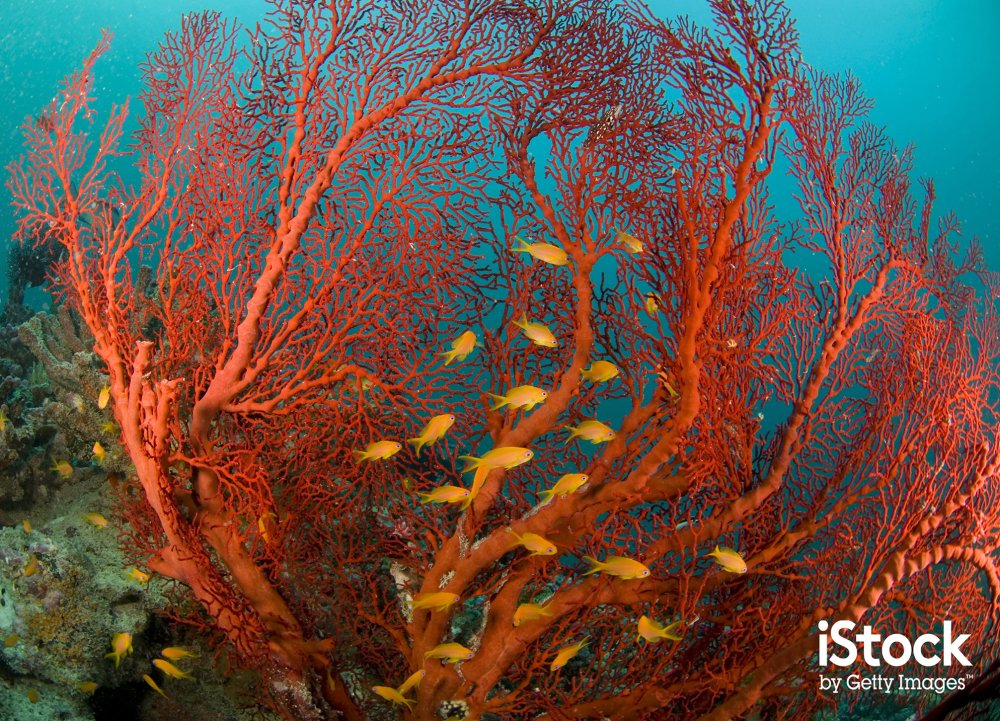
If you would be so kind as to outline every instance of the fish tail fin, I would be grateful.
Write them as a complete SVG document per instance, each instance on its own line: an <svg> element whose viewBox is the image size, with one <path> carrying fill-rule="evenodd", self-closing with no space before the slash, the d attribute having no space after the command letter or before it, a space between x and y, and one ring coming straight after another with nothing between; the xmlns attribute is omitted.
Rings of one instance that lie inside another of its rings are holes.
<svg viewBox="0 0 1000 721"><path fill-rule="evenodd" d="M563 445L568 445L573 439L580 435L576 427L566 426L566 427L570 432L569 438L568 436Z"/></svg>
<svg viewBox="0 0 1000 721"><path fill-rule="evenodd" d="M521 317L516 321L513 322L513 324L523 329L527 328L528 321L526 313L522 313Z"/></svg>
<svg viewBox="0 0 1000 721"><path fill-rule="evenodd" d="M454 361L458 354L458 351L454 350L443 352L438 354L439 357L445 358L444 366L447 366Z"/></svg>
<svg viewBox="0 0 1000 721"><path fill-rule="evenodd" d="M489 393L488 394L495 404L491 406L491 410L497 410L501 408L507 404L507 400L506 396Z"/></svg>
<svg viewBox="0 0 1000 721"><path fill-rule="evenodd" d="M431 502L431 493L422 493L418 492L417 495L421 500L420 501L421 504L426 504Z"/></svg>
<svg viewBox="0 0 1000 721"><path fill-rule="evenodd" d="M407 443L415 445L415 454L419 459L421 450L426 443L422 437L416 437L405 440Z"/></svg>
<svg viewBox="0 0 1000 721"><path fill-rule="evenodd" d="M519 235L515 235L514 239L516 244L512 249L511 247L511 252L527 252L529 246L527 242Z"/></svg>
<svg viewBox="0 0 1000 721"><path fill-rule="evenodd" d="M477 457L464 455L459 457L459 460L463 460L467 462L466 467L463 471L463 473L478 469L482 464L482 459Z"/></svg>
<svg viewBox="0 0 1000 721"><path fill-rule="evenodd" d="M356 459L359 463L363 461L367 455L365 451L353 450L352 453Z"/></svg>
<svg viewBox="0 0 1000 721"><path fill-rule="evenodd" d="M539 492L539 498L541 498L543 502L543 505L551 501L552 498L555 494L554 490L550 489Z"/></svg>
<svg viewBox="0 0 1000 721"><path fill-rule="evenodd" d="M588 556L584 556L582 559L591 565L591 569L584 573L583 576L587 576L599 572L603 568L604 564L595 558Z"/></svg>

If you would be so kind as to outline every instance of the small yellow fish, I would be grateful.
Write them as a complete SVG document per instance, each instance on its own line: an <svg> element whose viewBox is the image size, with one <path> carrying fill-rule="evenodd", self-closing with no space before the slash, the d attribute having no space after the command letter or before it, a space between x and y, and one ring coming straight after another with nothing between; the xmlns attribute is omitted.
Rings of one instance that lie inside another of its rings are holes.
<svg viewBox="0 0 1000 721"><path fill-rule="evenodd" d="M451 427L456 419L454 415L450 414L440 414L434 416L430 419L417 437L407 439L408 443L415 445L415 453L418 458L421 450L425 445L430 445L441 439Z"/></svg>
<svg viewBox="0 0 1000 721"><path fill-rule="evenodd" d="M425 672L422 668L409 676L398 688L399 693L404 695L412 688L416 687L424 678Z"/></svg>
<svg viewBox="0 0 1000 721"><path fill-rule="evenodd" d="M550 670L555 671L560 669L565 666L568 661L580 653L589 643L589 639L585 639L578 643L563 647L557 653L550 665Z"/></svg>
<svg viewBox="0 0 1000 721"><path fill-rule="evenodd" d="M523 330L525 336L536 345L547 347L558 347L558 341L549 329L544 324L527 321L527 315L522 315L520 319L513 323Z"/></svg>
<svg viewBox="0 0 1000 721"><path fill-rule="evenodd" d="M419 493L417 494L423 504L430 503L458 503L464 501L470 494L469 490L458 486L448 485L433 488L429 493Z"/></svg>
<svg viewBox="0 0 1000 721"><path fill-rule="evenodd" d="M645 309L647 313L651 318L655 318L658 313L660 308L659 297L657 294L650 292L646 294L645 303Z"/></svg>
<svg viewBox="0 0 1000 721"><path fill-rule="evenodd" d="M476 469L469 495L460 507L463 510L468 508L473 502L477 496L490 472L493 468L489 466L481 466Z"/></svg>
<svg viewBox="0 0 1000 721"><path fill-rule="evenodd" d="M740 554L735 550L717 545L714 550L707 555L714 558L717 564L724 570L733 573L742 574L747 572L747 564Z"/></svg>
<svg viewBox="0 0 1000 721"><path fill-rule="evenodd" d="M450 606L457 602L459 598L458 594L447 592L429 592L416 594L413 598L412 603L412 609L429 609L443 612L447 610Z"/></svg>
<svg viewBox="0 0 1000 721"><path fill-rule="evenodd" d="M548 264L555 266L566 266L569 262L569 258L565 250L555 245L537 242L533 243L528 243L520 236L514 236L517 243L515 247L511 249L511 253L527 253L536 259Z"/></svg>
<svg viewBox="0 0 1000 721"><path fill-rule="evenodd" d="M143 674L142 678L151 688L165 698L169 698L164 692L151 677L147 674Z"/></svg>
<svg viewBox="0 0 1000 721"><path fill-rule="evenodd" d="M525 603L518 606L513 615L513 624L515 627L519 626L523 623L538 619L547 616L551 616L551 612L546 605L542 605L530 603Z"/></svg>
<svg viewBox="0 0 1000 721"><path fill-rule="evenodd" d="M445 358L445 367L454 361L463 361L478 347L482 347L473 331L467 330L450 343L452 350L438 354L441 357Z"/></svg>
<svg viewBox="0 0 1000 721"><path fill-rule="evenodd" d="M105 385L99 392L97 402L98 408L102 410L106 408L110 399L110 390L109 386Z"/></svg>
<svg viewBox="0 0 1000 721"><path fill-rule="evenodd" d="M106 451L99 441L95 442L92 448L92 454L95 459L99 464L103 464L106 457Z"/></svg>
<svg viewBox="0 0 1000 721"><path fill-rule="evenodd" d="M463 472L467 472L484 467L489 469L502 467L508 470L531 460L535 453L526 447L498 447L492 449L482 457L460 456L459 460L467 460L467 465Z"/></svg>
<svg viewBox="0 0 1000 721"><path fill-rule="evenodd" d="M259 534L266 544L270 544L269 526L274 525L271 519L275 518L275 514L269 511L267 511L258 518L257 522Z"/></svg>
<svg viewBox="0 0 1000 721"><path fill-rule="evenodd" d="M118 667L122 658L126 655L132 652L132 634L127 632L121 632L114 635L111 642L112 652L105 655L105 658L114 659L116 668Z"/></svg>
<svg viewBox="0 0 1000 721"><path fill-rule="evenodd" d="M152 661L152 664L166 675L176 679L193 679L194 677L178 668L168 661L157 658Z"/></svg>
<svg viewBox="0 0 1000 721"><path fill-rule="evenodd" d="M644 250L644 245L640 240L625 231L619 230L616 237L616 242L621 243L630 254L641 254Z"/></svg>
<svg viewBox="0 0 1000 721"><path fill-rule="evenodd" d="M531 385L521 385L510 389L503 395L488 394L495 402L491 409L496 410L508 405L511 409L523 408L530 411L537 405L543 403L548 394L545 390Z"/></svg>
<svg viewBox="0 0 1000 721"><path fill-rule="evenodd" d="M0 409L0 432L5 431L9 420L5 413L3 409Z"/></svg>
<svg viewBox="0 0 1000 721"><path fill-rule="evenodd" d="M508 527L507 532L514 536L516 540L516 545L520 545L531 552L530 556L543 555L549 556L554 555L558 552L556 546L552 542L537 534L529 532L522 534L518 534Z"/></svg>
<svg viewBox="0 0 1000 721"><path fill-rule="evenodd" d="M402 444L396 441L384 440L369 443L364 451L354 450L353 452L359 464L365 461L384 460L392 457L402 448Z"/></svg>
<svg viewBox="0 0 1000 721"><path fill-rule="evenodd" d="M615 432L609 427L597 420L592 419L583 421L577 427L567 426L570 431L570 436L565 440L567 444L575 438L579 437L583 440L589 441L593 444L598 444L611 441L616 437Z"/></svg>
<svg viewBox="0 0 1000 721"><path fill-rule="evenodd" d="M26 695L30 703L35 704L40 700L40 695L37 689L32 688L28 690Z"/></svg>
<svg viewBox="0 0 1000 721"><path fill-rule="evenodd" d="M738 344L736 340L735 340L731 338L726 340L726 344L727 348L732 349L736 348Z"/></svg>
<svg viewBox="0 0 1000 721"><path fill-rule="evenodd" d="M408 477L404 477L401 482L404 489L408 492L413 492L416 486L412 478Z"/></svg>
<svg viewBox="0 0 1000 721"><path fill-rule="evenodd" d="M603 571L609 575L617 576L625 580L643 578L650 575L650 569L639 561L619 556L610 556L603 562L589 556L584 556L584 560L591 564L591 568L582 575L586 576Z"/></svg>
<svg viewBox="0 0 1000 721"><path fill-rule="evenodd" d="M677 632L682 624L680 620L667 626L663 626L647 616L643 615L639 619L637 628L638 632L637 641L643 640L650 643L656 643L663 639L674 641L681 641L682 635Z"/></svg>
<svg viewBox="0 0 1000 721"><path fill-rule="evenodd" d="M571 494L588 482L589 475L581 473L572 473L563 475L552 488L541 492L539 496L543 499L543 503L547 503L555 496L563 497L567 495Z"/></svg>
<svg viewBox="0 0 1000 721"><path fill-rule="evenodd" d="M103 528L108 525L108 521L101 513L88 513L83 516L84 520L90 524L98 528Z"/></svg>
<svg viewBox="0 0 1000 721"><path fill-rule="evenodd" d="M456 663L470 659L474 656L474 652L460 644L452 642L440 644L424 654L424 658L440 659L444 663Z"/></svg>
<svg viewBox="0 0 1000 721"><path fill-rule="evenodd" d="M83 693L90 694L94 693L98 687L98 683L91 681L82 681L76 683L75 686L77 689Z"/></svg>
<svg viewBox="0 0 1000 721"><path fill-rule="evenodd" d="M377 685L372 687L372 691L377 695L395 704L404 705L411 710L416 699L411 699L405 698L403 694L398 690L388 686Z"/></svg>
<svg viewBox="0 0 1000 721"><path fill-rule="evenodd" d="M4 645L6 648L10 648L14 646L19 642L20 638L18 634L13 633L4 638Z"/></svg>
<svg viewBox="0 0 1000 721"><path fill-rule="evenodd" d="M22 571L23 576L28 577L35 575L39 569L37 558L34 554L29 554L29 557Z"/></svg>
<svg viewBox="0 0 1000 721"><path fill-rule="evenodd" d="M102 433L107 434L111 434L117 430L117 426L114 420L110 420L101 425L101 429Z"/></svg>
<svg viewBox="0 0 1000 721"><path fill-rule="evenodd" d="M133 568L125 575L129 579L144 584L149 582L151 575L137 568Z"/></svg>
<svg viewBox="0 0 1000 721"><path fill-rule="evenodd" d="M200 656L182 647L169 647L162 649L161 656L172 661L177 661L186 658L197 658Z"/></svg>
<svg viewBox="0 0 1000 721"><path fill-rule="evenodd" d="M33 528L29 520L24 518L21 523L24 534L29 534L32 532Z"/></svg>
<svg viewBox="0 0 1000 721"><path fill-rule="evenodd" d="M51 470L56 471L64 480L72 476L74 469L66 460L56 462L52 467Z"/></svg>
<svg viewBox="0 0 1000 721"><path fill-rule="evenodd" d="M581 371L581 377L589 382L598 383L606 382L618 376L620 372L619 368L609 361L599 360L592 362L590 368Z"/></svg>

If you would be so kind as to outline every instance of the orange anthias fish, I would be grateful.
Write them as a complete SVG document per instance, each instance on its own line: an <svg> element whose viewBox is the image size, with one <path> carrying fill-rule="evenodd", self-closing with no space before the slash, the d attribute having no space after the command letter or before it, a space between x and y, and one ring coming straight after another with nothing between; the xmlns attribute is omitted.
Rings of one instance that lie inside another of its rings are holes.
<svg viewBox="0 0 1000 721"><path fill-rule="evenodd" d="M105 409L109 403L110 397L110 390L109 386L105 385L100 391L98 395L97 404L99 409Z"/></svg>
<svg viewBox="0 0 1000 721"><path fill-rule="evenodd" d="M708 554L710 557L714 557L716 563L726 571L733 573L742 574L747 572L747 564L740 554L735 550L717 545L713 551Z"/></svg>
<svg viewBox="0 0 1000 721"><path fill-rule="evenodd" d="M627 580L643 578L650 575L650 569L639 561L619 556L610 556L603 562L589 556L584 556L584 560L591 564L591 568L583 574L585 576L601 572Z"/></svg>
<svg viewBox="0 0 1000 721"><path fill-rule="evenodd" d="M636 254L641 254L644 250L644 244L636 237L624 231L619 230L616 237L616 242L620 243L629 253Z"/></svg>
<svg viewBox="0 0 1000 721"><path fill-rule="evenodd" d="M582 421L577 427L567 426L567 428L570 432L570 436L566 440L566 444L578 437L596 444L607 442L613 440L616 436L615 432L609 427L599 421L593 419Z"/></svg>
<svg viewBox="0 0 1000 721"><path fill-rule="evenodd" d="M558 347L558 342L553 333L544 324L533 322L529 322L526 315L523 314L519 320L514 322L515 325L523 330L524 335L536 345L544 347Z"/></svg>
<svg viewBox="0 0 1000 721"><path fill-rule="evenodd" d="M166 675L176 679L193 679L194 677L178 668L168 661L159 658L153 660L152 664Z"/></svg>
<svg viewBox="0 0 1000 721"><path fill-rule="evenodd" d="M509 470L531 460L535 453L526 447L498 447L489 451L483 457L459 456L460 460L466 460L467 464L463 472L467 472L484 467L492 469L501 467Z"/></svg>
<svg viewBox="0 0 1000 721"><path fill-rule="evenodd" d="M177 661L186 658L199 658L198 654L189 651L182 647L169 647L162 649L161 654L163 657L173 661Z"/></svg>
<svg viewBox="0 0 1000 721"><path fill-rule="evenodd" d="M440 644L424 654L425 659L439 659L444 663L456 663L470 659L474 656L474 652L460 644L452 642Z"/></svg>
<svg viewBox="0 0 1000 721"><path fill-rule="evenodd" d="M396 441L384 440L369 443L364 451L354 450L353 452L359 464L366 461L385 460L392 457L402 448L402 444Z"/></svg>
<svg viewBox="0 0 1000 721"><path fill-rule="evenodd" d="M83 516L84 520L90 524L98 528L103 528L108 525L108 521L101 513L88 513Z"/></svg>
<svg viewBox="0 0 1000 721"><path fill-rule="evenodd" d="M593 383L602 383L611 380L620 374L619 368L609 361L599 360L593 362L589 368L581 370L581 376L583 379Z"/></svg>
<svg viewBox="0 0 1000 721"><path fill-rule="evenodd" d="M399 693L404 695L412 688L416 687L424 678L425 672L422 668L409 676L398 688Z"/></svg>
<svg viewBox="0 0 1000 721"><path fill-rule="evenodd" d="M516 540L516 545L522 546L531 552L530 556L543 555L549 556L554 555L558 552L554 543L537 534L529 532L522 534L518 534L508 527L507 532L514 536Z"/></svg>
<svg viewBox="0 0 1000 721"><path fill-rule="evenodd" d="M144 584L149 582L151 577L149 573L144 572L137 568L133 567L126 575L128 579Z"/></svg>
<svg viewBox="0 0 1000 721"><path fill-rule="evenodd" d="M433 444L442 438L452 426L456 419L453 414L440 414L434 416L430 419L417 437L407 439L408 443L415 445L415 453L418 458L421 450L424 446Z"/></svg>
<svg viewBox="0 0 1000 721"><path fill-rule="evenodd" d="M155 691L165 698L169 698L165 693L153 679L147 674L143 674L142 679Z"/></svg>
<svg viewBox="0 0 1000 721"><path fill-rule="evenodd" d="M558 651L556 656L550 664L550 670L555 671L560 669L566 665L566 663L580 653L589 643L589 639L585 639L578 643L563 647Z"/></svg>
<svg viewBox="0 0 1000 721"><path fill-rule="evenodd" d="M112 649L111 653L106 654L106 658L113 659L117 668L122 658L126 655L132 652L132 634L127 632L121 632L114 635L111 643Z"/></svg>
<svg viewBox="0 0 1000 721"><path fill-rule="evenodd" d="M638 635L636 641L643 640L650 643L656 643L662 639L673 641L680 641L683 636L678 631L684 622L679 621L672 623L667 626L663 626L647 616L642 615L638 622L637 629Z"/></svg>
<svg viewBox="0 0 1000 721"><path fill-rule="evenodd" d="M468 329L457 338L451 342L451 346L452 350L438 354L441 357L445 358L445 366L455 361L463 361L474 351L476 347L481 347L474 332Z"/></svg>
<svg viewBox="0 0 1000 721"><path fill-rule="evenodd" d="M562 497L573 493L587 483L589 475L581 473L570 473L562 476L552 488L541 492L539 495L545 503L549 502L553 497L558 496Z"/></svg>
<svg viewBox="0 0 1000 721"><path fill-rule="evenodd" d="M99 441L95 442L92 448L92 454L94 458L98 464L103 464L106 458L106 451Z"/></svg>
<svg viewBox="0 0 1000 721"><path fill-rule="evenodd" d="M405 705L408 709L412 709L415 699L406 698L398 689L392 687L381 685L372 686L372 691L377 695L395 704L401 705Z"/></svg>
<svg viewBox="0 0 1000 721"><path fill-rule="evenodd" d="M519 626L523 623L538 619L547 616L551 616L551 612L548 608L547 604L543 605L528 603L518 605L513 615L513 624L515 627Z"/></svg>
<svg viewBox="0 0 1000 721"><path fill-rule="evenodd" d="M555 266L566 266L569 262L569 257L565 250L555 245L541 242L528 243L520 236L514 236L517 243L511 250L512 253L526 253L536 259L548 264Z"/></svg>
<svg viewBox="0 0 1000 721"><path fill-rule="evenodd" d="M469 490L458 486L444 485L433 489L427 493L419 493L417 494L423 504L430 503L458 503L464 501L470 494Z"/></svg>
<svg viewBox="0 0 1000 721"><path fill-rule="evenodd" d="M412 606L413 609L430 609L438 611L445 611L452 605L458 601L459 595L454 593L446 592L430 592L417 594L413 597Z"/></svg>
<svg viewBox="0 0 1000 721"><path fill-rule="evenodd" d="M55 463L51 468L51 470L56 471L58 475L64 479L68 478L73 475L74 469L67 461L63 460Z"/></svg>
<svg viewBox="0 0 1000 721"><path fill-rule="evenodd" d="M526 410L531 410L537 405L543 403L548 394L544 389L531 385L521 385L508 390L505 395L487 394L495 401L490 410L497 410L505 406L515 409L522 408Z"/></svg>

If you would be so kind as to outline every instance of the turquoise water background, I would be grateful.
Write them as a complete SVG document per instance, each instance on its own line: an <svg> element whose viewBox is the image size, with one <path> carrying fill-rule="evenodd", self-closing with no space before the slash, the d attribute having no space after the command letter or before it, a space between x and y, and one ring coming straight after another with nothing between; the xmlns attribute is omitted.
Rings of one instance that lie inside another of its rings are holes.
<svg viewBox="0 0 1000 721"><path fill-rule="evenodd" d="M978 234L985 247L988 266L1000 271L1000 226L996 211L1000 180L1000 0L787 0L800 31L803 56L813 67L835 72L853 71L877 102L872 119L885 127L899 145L916 144L916 175L934 177L938 192L937 212L955 210L967 235ZM98 39L101 27L108 27L116 36L111 50L98 67L97 93L103 106L138 94L138 65L168 29L176 29L180 14L211 8L249 24L259 19L267 6L262 0L228 0L212 3L183 0L33 0L29 2L0 1L0 98L0 166L5 166L20 153L20 121L38 111L55 93L63 76L74 69ZM686 13L703 22L710 18L704 0L652 0L651 7L661 18ZM15 226L7 201L0 204L0 256ZM0 275L0 298L6 298L6 268Z"/></svg>

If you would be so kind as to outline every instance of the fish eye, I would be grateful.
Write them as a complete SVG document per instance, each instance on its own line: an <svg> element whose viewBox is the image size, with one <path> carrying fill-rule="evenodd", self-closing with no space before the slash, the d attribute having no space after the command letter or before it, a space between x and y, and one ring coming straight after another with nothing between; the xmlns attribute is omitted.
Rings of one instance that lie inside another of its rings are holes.
<svg viewBox="0 0 1000 721"><path fill-rule="evenodd" d="M455 420L455 416L450 414L449 419L453 421Z"/></svg>

